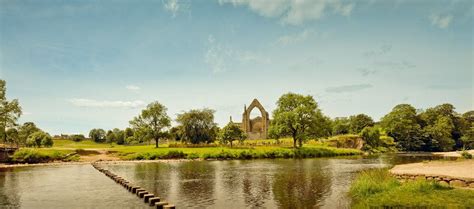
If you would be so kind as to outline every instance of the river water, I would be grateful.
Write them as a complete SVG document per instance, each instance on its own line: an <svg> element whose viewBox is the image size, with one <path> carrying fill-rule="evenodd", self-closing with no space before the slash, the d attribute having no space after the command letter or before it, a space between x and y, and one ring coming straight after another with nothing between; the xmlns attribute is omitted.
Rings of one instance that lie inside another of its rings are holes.
<svg viewBox="0 0 474 209"><path fill-rule="evenodd" d="M239 160L221 161L178 161L146 163L131 163L103 164L104 167L149 191L174 204L179 208L223 208L227 209L236 208L350 208L351 200L346 194L357 173L364 169L386 167L396 164L421 161L434 158L425 156L384 155L378 157L294 159ZM143 201L130 193L122 187L96 170L90 165L78 165L46 166L0 169L0 208L149 208Z"/></svg>

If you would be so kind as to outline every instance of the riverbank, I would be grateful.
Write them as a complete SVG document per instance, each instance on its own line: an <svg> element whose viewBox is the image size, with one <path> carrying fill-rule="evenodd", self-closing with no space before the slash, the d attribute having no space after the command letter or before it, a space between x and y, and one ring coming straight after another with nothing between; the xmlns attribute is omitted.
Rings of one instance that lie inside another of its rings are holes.
<svg viewBox="0 0 474 209"><path fill-rule="evenodd" d="M471 208L474 204L474 190L456 189L451 187L445 186L433 181L420 180L410 181L402 183L398 180L386 169L375 169L365 171L359 174L355 181L351 184L350 194L354 201L352 208L396 208L401 206L405 207L428 208Z"/></svg>
<svg viewBox="0 0 474 209"><path fill-rule="evenodd" d="M360 155L364 153L359 150L329 147L330 146L309 145L296 149L291 148L270 146L252 147L238 147L234 148L226 147L207 147L185 148L176 148L164 147L156 148L151 145L140 145L136 146L120 146L107 148L103 147L97 148L80 148L64 147L42 148L22 148L13 155L10 159L10 164L23 164L46 163L69 162L118 161L143 160L191 159L203 159L201 160L214 159L221 160L236 159L293 158L304 158L327 157L355 155Z"/></svg>

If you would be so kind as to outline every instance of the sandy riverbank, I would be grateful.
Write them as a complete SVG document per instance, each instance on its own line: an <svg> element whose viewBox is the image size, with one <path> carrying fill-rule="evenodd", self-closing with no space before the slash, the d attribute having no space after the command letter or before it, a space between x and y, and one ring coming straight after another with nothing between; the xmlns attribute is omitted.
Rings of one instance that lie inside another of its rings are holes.
<svg viewBox="0 0 474 209"><path fill-rule="evenodd" d="M474 179L474 160L461 160L457 161L434 161L418 163L414 163L398 165L391 169L390 172L394 174L399 174L422 175L434 175L447 176L455 178L465 178Z"/></svg>

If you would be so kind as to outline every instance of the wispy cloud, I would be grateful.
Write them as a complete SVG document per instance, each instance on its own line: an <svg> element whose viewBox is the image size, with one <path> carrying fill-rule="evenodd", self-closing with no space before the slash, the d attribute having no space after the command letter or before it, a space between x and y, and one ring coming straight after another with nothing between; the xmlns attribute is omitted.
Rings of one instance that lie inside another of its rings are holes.
<svg viewBox="0 0 474 209"><path fill-rule="evenodd" d="M286 45L301 42L305 41L310 35L314 33L314 31L307 29L297 33L291 34L279 37L276 42L277 44L282 45Z"/></svg>
<svg viewBox="0 0 474 209"><path fill-rule="evenodd" d="M214 73L224 72L228 70L228 66L232 64L263 63L268 64L270 61L270 59L259 54L254 52L248 51L236 50L229 46L221 43L216 40L213 35L209 35L207 42L208 47L204 56L204 62L208 64L211 68Z"/></svg>
<svg viewBox="0 0 474 209"><path fill-rule="evenodd" d="M127 85L125 88L132 91L137 91L141 89L139 86L133 85Z"/></svg>
<svg viewBox="0 0 474 209"><path fill-rule="evenodd" d="M351 13L356 3L342 3L342 1L336 0L328 1L330 0L309 1L287 0L219 0L219 4L231 4L234 6L246 6L251 10L264 17L279 18L282 23L293 25L300 25L306 21L319 19L326 14L327 10L333 11L333 13L348 17Z"/></svg>
<svg viewBox="0 0 474 209"><path fill-rule="evenodd" d="M354 85L347 85L332 87L326 88L326 92L331 93L338 93L353 92L362 90L366 89L371 88L374 86L370 84L356 84Z"/></svg>
<svg viewBox="0 0 474 209"><path fill-rule="evenodd" d="M186 4L182 2L179 0L164 0L163 3L163 8L167 11L171 12L173 17L176 17L179 12L183 12L189 10L190 4Z"/></svg>
<svg viewBox="0 0 474 209"><path fill-rule="evenodd" d="M384 55L390 52L392 48L392 45L388 44L384 45L383 45L376 49L369 50L364 52L363 55L366 57L372 57Z"/></svg>
<svg viewBox="0 0 474 209"><path fill-rule="evenodd" d="M87 107L108 108L134 108L143 107L146 103L140 100L128 101L110 101L104 100L100 101L91 99L79 98L72 98L74 99L69 99L68 101L75 106L82 107Z"/></svg>
<svg viewBox="0 0 474 209"><path fill-rule="evenodd" d="M358 68L357 71L359 71L362 75L363 76L367 76L377 73L377 71L372 69L364 68Z"/></svg>
<svg viewBox="0 0 474 209"><path fill-rule="evenodd" d="M449 26L453 19L453 16L451 15L444 15L434 14L430 16L431 24L440 28L443 29L447 28Z"/></svg>
<svg viewBox="0 0 474 209"><path fill-rule="evenodd" d="M411 69L416 67L416 65L408 61L378 61L373 64L379 68L386 68L392 70L406 70Z"/></svg>

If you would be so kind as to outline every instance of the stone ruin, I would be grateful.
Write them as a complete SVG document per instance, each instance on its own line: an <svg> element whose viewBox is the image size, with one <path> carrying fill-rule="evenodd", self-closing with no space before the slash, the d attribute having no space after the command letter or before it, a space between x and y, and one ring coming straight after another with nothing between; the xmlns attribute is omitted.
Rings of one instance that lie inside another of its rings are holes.
<svg viewBox="0 0 474 209"><path fill-rule="evenodd" d="M244 104L244 111L242 114L242 123L233 123L240 126L243 131L247 134L247 139L266 139L268 136L268 130L270 122L269 114L257 99L254 99L248 107ZM251 112L254 108L258 108L261 114L262 115L252 119L250 117ZM230 120L232 121L232 117Z"/></svg>

